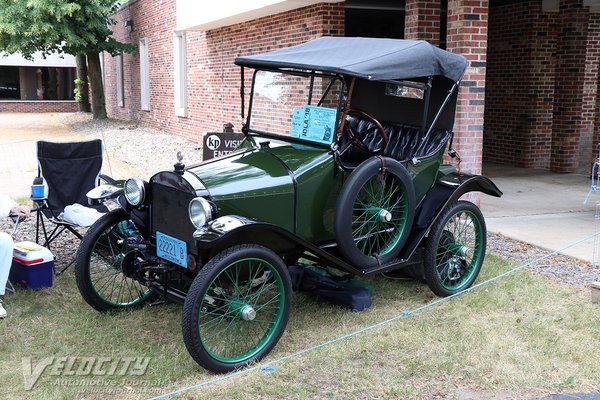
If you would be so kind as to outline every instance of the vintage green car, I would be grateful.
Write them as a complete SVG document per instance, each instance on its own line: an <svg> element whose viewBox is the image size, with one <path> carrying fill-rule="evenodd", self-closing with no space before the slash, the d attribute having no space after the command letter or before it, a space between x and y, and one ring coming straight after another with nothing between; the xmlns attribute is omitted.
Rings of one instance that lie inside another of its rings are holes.
<svg viewBox="0 0 600 400"><path fill-rule="evenodd" d="M146 181L134 176L126 181L119 207L102 217L88 232L79 249L76 267L77 284L85 301L99 311L137 306L149 300L183 302L182 334L189 353L201 366L216 372L228 372L266 356L283 334L290 314L292 291L288 267L301 260L360 276L403 269L426 281L436 295L447 296L469 288L477 277L485 255L486 229L481 211L472 203L458 199L471 190L498 197L503 194L490 180L482 176L463 174L442 162L446 151L455 158L452 146L454 114L459 84L467 64L465 58L420 41L383 39L324 37L303 44L262 54L236 58L235 63L241 67L242 105L245 138L233 153L186 168L180 156L172 171L159 172ZM249 94L243 87L252 79Z"/></svg>

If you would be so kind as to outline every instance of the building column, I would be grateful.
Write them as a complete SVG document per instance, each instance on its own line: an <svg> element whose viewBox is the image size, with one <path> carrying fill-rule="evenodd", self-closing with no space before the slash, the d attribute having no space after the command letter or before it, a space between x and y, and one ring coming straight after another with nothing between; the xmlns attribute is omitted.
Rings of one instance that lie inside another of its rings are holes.
<svg viewBox="0 0 600 400"><path fill-rule="evenodd" d="M468 61L468 66L463 78L458 98L454 128L455 136L453 146L461 156L460 171L478 174L481 173L484 112L488 18L488 0L448 0L447 50L460 54L466 57Z"/></svg>
<svg viewBox="0 0 600 400"><path fill-rule="evenodd" d="M589 160L589 151L582 157L580 145L586 142L586 136L591 138L592 134L595 110L595 94L597 86L598 72L598 61L593 59L597 49L588 48L588 37L593 40L594 33L589 31L590 16L589 9L583 6L583 0L560 0L559 7L560 14L556 62L556 84L555 89L552 145L550 169L556 172L574 172L578 170L582 159ZM589 60L591 65L585 65Z"/></svg>
<svg viewBox="0 0 600 400"><path fill-rule="evenodd" d="M590 91L587 98L591 100L595 100L592 127L593 134L592 145L588 157L583 156L582 161L588 166L599 158L600 132L600 101L597 101L597 96L600 92L600 12L591 12L588 29L589 33L588 38L588 62L595 62L595 68L587 72L589 80L593 79L595 74L596 82L589 83L595 87L595 91Z"/></svg>
<svg viewBox="0 0 600 400"><path fill-rule="evenodd" d="M20 95L20 99L23 100L27 100L27 85L26 68L21 66L20 68L19 66L19 75Z"/></svg>
<svg viewBox="0 0 600 400"><path fill-rule="evenodd" d="M440 42L440 20L441 0L406 0L405 9L405 39L418 39L425 40L434 45L439 46Z"/></svg>

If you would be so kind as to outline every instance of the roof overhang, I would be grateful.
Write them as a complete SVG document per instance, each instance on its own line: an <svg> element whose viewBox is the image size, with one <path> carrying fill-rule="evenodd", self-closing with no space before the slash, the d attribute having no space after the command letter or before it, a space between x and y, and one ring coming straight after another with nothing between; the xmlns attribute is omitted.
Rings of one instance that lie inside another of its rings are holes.
<svg viewBox="0 0 600 400"><path fill-rule="evenodd" d="M13 54L8 54L4 52L0 52L0 66L37 67L76 67L76 61L74 56L67 54L61 54L61 55L54 53L43 57L41 52L33 53L33 60L27 60L22 55L17 53Z"/></svg>
<svg viewBox="0 0 600 400"><path fill-rule="evenodd" d="M233 0L218 0L218 6L207 6L205 2L200 2L197 0L177 0L176 4L177 10L177 30L181 31L184 30L205 31L252 20L320 3L337 3L341 0L249 0L245 1Z"/></svg>

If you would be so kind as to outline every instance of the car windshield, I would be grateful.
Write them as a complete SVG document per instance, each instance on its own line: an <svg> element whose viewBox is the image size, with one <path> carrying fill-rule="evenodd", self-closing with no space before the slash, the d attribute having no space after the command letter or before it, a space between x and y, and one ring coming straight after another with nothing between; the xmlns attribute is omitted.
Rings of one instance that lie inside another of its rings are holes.
<svg viewBox="0 0 600 400"><path fill-rule="evenodd" d="M249 121L249 130L253 132L289 137L320 144L328 145L332 143L335 130L338 102L341 91L341 81L333 76L302 76L284 73L267 71L256 71Z"/></svg>

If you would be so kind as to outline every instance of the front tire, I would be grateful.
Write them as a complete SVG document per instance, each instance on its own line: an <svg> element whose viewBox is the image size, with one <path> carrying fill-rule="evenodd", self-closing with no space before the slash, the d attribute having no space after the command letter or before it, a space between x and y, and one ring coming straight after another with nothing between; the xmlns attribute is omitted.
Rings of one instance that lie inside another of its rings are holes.
<svg viewBox="0 0 600 400"><path fill-rule="evenodd" d="M479 208L472 203L465 201L458 201L446 207L438 219L431 227L425 247L424 274L427 284L436 295L446 297L462 291L472 286L480 271L485 254L486 244L486 227L484 218Z"/></svg>
<svg viewBox="0 0 600 400"><path fill-rule="evenodd" d="M195 278L187 294L182 315L182 332L185 345L192 358L203 367L214 372L228 372L259 360L266 356L277 343L284 331L288 321L291 307L292 291L291 281L286 267L281 258L267 248L256 245L243 245L230 248L213 257L202 269Z"/></svg>
<svg viewBox="0 0 600 400"><path fill-rule="evenodd" d="M142 305L152 294L152 290L133 279L123 274L123 262L132 262L132 250L128 244L128 238L139 236L139 233L129 220L125 210L117 209L104 215L92 225L82 240L77 253L75 271L77 285L82 296L89 305L98 311L103 312L110 310L128 308Z"/></svg>

